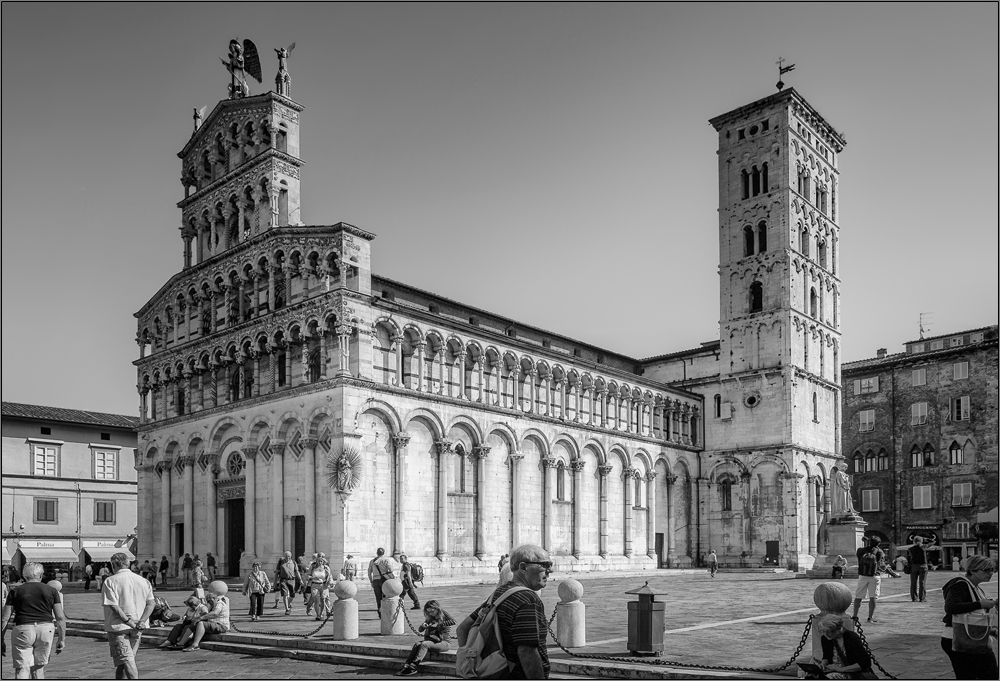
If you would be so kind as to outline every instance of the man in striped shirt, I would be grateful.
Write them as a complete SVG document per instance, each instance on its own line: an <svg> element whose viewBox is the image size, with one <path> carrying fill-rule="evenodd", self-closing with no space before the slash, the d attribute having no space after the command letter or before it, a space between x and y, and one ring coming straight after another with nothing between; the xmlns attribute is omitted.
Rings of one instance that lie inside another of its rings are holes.
<svg viewBox="0 0 1000 681"><path fill-rule="evenodd" d="M543 604L537 593L546 586L548 576L552 570L552 562L544 549L535 545L522 545L511 551L509 564L512 571L512 579L496 589L493 595L462 622L457 631L460 647L465 645L469 632L482 610L508 590L515 587L526 587L501 602L496 610L503 644L504 655L510 667L509 679L548 679L550 666L547 654L547 621Z"/></svg>

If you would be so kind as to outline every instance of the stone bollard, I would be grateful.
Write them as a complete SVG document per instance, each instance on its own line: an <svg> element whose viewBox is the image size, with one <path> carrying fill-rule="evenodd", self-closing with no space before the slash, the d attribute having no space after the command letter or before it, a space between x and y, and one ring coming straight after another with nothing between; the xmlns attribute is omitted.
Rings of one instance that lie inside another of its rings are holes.
<svg viewBox="0 0 1000 681"><path fill-rule="evenodd" d="M393 619L400 604L400 595L403 590L402 583L398 578L385 581L382 588L383 592L380 615L382 635L400 635L404 634L405 620L404 614L400 613L393 623Z"/></svg>
<svg viewBox="0 0 1000 681"><path fill-rule="evenodd" d="M357 584L348 580L342 580L337 583L333 591L337 598L332 607L332 614L330 619L333 627L332 637L336 640L351 640L359 638L359 628L358 601L354 598L357 593Z"/></svg>
<svg viewBox="0 0 1000 681"><path fill-rule="evenodd" d="M574 579L566 579L558 585L558 594L561 599L557 606L556 615L556 634L560 643L567 648L577 648L586 646L586 632L585 605L581 600L584 590L580 582Z"/></svg>
<svg viewBox="0 0 1000 681"><path fill-rule="evenodd" d="M815 587L813 599L815 604L820 610L819 614L814 617L812 629L810 633L813 662L823 659L821 640L821 635L818 630L820 618L827 618L832 615L841 619L845 630L855 632L854 622L847 613L853 601L853 593L850 588L841 582L826 582Z"/></svg>

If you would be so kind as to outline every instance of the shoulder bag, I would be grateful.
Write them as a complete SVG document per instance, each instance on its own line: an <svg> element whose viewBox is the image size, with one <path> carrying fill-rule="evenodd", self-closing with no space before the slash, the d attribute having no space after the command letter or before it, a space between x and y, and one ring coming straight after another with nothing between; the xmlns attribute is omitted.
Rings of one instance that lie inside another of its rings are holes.
<svg viewBox="0 0 1000 681"><path fill-rule="evenodd" d="M992 612L980 609L971 612L952 615L953 640L952 645L952 651L967 654L993 654L990 644L989 630L992 623ZM977 602L985 597L981 590L976 587L966 579L961 578L969 587L973 601Z"/></svg>

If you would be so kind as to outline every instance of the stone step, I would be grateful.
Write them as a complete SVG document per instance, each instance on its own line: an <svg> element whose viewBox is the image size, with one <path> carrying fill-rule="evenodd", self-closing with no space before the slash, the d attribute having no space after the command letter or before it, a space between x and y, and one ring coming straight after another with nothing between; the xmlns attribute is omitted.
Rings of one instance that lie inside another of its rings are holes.
<svg viewBox="0 0 1000 681"><path fill-rule="evenodd" d="M403 645L386 642L376 643L263 635L228 633L214 636L200 644L205 650L313 661L396 670L400 670L413 642ZM791 675L785 675L700 669L696 668L580 658L558 658L550 659L552 678L671 679L787 679ZM431 653L422 666L425 673L455 677L455 654L453 650L442 653ZM102 640L105 638L102 622L69 620L66 634ZM171 629L162 627L145 630L143 638L144 643L151 646L160 645ZM556 649L550 649L550 654L556 654Z"/></svg>

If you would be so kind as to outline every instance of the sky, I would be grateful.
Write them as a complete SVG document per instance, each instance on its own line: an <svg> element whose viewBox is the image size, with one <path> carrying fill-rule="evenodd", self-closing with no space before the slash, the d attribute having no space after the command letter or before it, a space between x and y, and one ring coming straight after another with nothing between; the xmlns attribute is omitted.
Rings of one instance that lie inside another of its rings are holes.
<svg viewBox="0 0 1000 681"><path fill-rule="evenodd" d="M263 59L264 85L251 84L254 95L273 86L276 47L297 43L288 63L292 98L302 104L302 220L307 224L350 223L373 233L373 271L380 275L565 336L638 358L687 349L719 337L717 136L707 119L774 93L778 57L797 67L783 78L848 139L840 160L840 201L843 361L865 358L918 337L921 313L929 336L998 323L998 20L996 4L405 4L2 4L2 400L136 415L136 312L181 266L179 152L192 133L192 110L224 99L229 78L221 63L231 38L255 40Z"/></svg>

